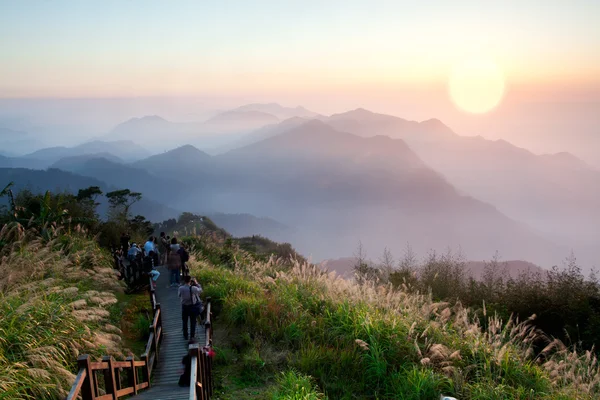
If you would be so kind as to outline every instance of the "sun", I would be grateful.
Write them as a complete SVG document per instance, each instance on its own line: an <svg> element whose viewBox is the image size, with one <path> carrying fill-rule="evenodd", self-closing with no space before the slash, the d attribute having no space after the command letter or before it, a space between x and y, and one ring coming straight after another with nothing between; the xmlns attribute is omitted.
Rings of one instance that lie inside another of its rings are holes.
<svg viewBox="0 0 600 400"><path fill-rule="evenodd" d="M449 77L449 91L451 99L457 107L465 111L478 114L488 112L498 105L502 99L504 93L505 85L503 74L499 67L492 61L488 59L471 59L455 65Z"/></svg>

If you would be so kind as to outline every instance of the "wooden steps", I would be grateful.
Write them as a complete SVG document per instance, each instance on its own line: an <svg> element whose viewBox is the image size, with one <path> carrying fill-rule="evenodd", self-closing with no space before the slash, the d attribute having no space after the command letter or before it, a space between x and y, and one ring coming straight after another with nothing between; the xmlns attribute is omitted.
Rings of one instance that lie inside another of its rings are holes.
<svg viewBox="0 0 600 400"><path fill-rule="evenodd" d="M187 399L189 395L189 387L179 387L178 383L182 368L181 361L188 352L188 342L183 337L183 333L180 301L178 295L178 289L169 287L169 274L166 267L162 266L157 268L161 274L157 281L156 292L157 301L160 305L162 313L163 340L160 349L158 364L151 378L151 388L143 391L136 396L131 397L131 399L142 400L148 399L159 400ZM198 343L204 344L206 340L203 327L199 323L196 328L196 339Z"/></svg>

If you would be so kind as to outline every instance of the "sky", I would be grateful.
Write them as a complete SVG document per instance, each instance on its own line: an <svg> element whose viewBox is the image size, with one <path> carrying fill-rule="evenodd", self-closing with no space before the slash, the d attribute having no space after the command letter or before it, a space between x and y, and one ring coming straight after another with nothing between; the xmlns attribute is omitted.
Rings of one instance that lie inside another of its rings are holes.
<svg viewBox="0 0 600 400"><path fill-rule="evenodd" d="M544 152L566 147L583 155L592 142L600 144L595 108L600 102L600 0L419 1L296 0L276 1L186 1L118 0L60 1L0 0L0 98L80 98L177 97L231 98L231 104L248 100L278 101L292 105L302 104L325 114L359 106L416 119L439 117L461 133L503 137ZM455 106L448 92L449 79L454 67L471 58L484 58L496 64L504 79L504 90L497 106L485 115L473 115ZM572 126L573 121L582 122L580 138L561 138L559 131L551 134L551 140L539 140L543 130L556 129L556 124L538 126L542 116L568 107L558 125ZM514 132L515 124L535 131L533 136ZM522 116L524 107L537 113Z"/></svg>

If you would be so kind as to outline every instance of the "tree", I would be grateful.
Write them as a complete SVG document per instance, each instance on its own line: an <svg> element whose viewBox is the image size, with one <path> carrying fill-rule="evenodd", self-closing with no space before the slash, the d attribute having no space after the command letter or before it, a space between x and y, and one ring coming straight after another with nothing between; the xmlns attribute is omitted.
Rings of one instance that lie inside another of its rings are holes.
<svg viewBox="0 0 600 400"><path fill-rule="evenodd" d="M14 199L14 196L11 188L14 184L14 182L9 182L0 193L0 198L5 197L3 196L8 196L10 200L11 214L12 218L16 220L17 216L17 211Z"/></svg>
<svg viewBox="0 0 600 400"><path fill-rule="evenodd" d="M100 203L96 202L97 197L103 194L102 190L97 186L91 186L84 189L80 189L77 194L76 199L80 204L84 212L85 217L89 218L98 219L98 214L96 213L96 209L99 204Z"/></svg>
<svg viewBox="0 0 600 400"><path fill-rule="evenodd" d="M109 219L110 219L125 223L129 218L129 211L131 206L142 199L142 194L138 192L132 192L128 189L123 189L121 190L113 191L106 194L109 204Z"/></svg>
<svg viewBox="0 0 600 400"><path fill-rule="evenodd" d="M357 283L361 285L369 281L378 279L380 274L378 269L371 266L369 264L366 257L366 253L364 249L361 240L358 245L357 250L354 255L356 261L353 268L355 276Z"/></svg>
<svg viewBox="0 0 600 400"><path fill-rule="evenodd" d="M385 282L389 281L390 274L394 272L395 266L395 261L393 256L390 250L385 246L382 257L379 259L380 263L379 268L381 272L381 277Z"/></svg>

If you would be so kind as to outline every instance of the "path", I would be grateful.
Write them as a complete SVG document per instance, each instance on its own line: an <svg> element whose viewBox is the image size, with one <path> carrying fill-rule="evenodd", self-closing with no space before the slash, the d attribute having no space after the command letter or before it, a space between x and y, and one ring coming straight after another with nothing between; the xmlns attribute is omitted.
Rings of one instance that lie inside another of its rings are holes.
<svg viewBox="0 0 600 400"><path fill-rule="evenodd" d="M131 397L131 399L142 400L166 400L187 399L189 395L189 387L179 387L178 383L182 358L188 353L188 343L183 337L181 309L177 288L168 287L169 273L165 266L156 268L161 274L158 279L155 293L157 301L161 305L163 333L163 339L160 349L158 365L153 372L150 389L142 391L139 395ZM196 338L199 343L205 343L205 332L198 323L196 330Z"/></svg>

